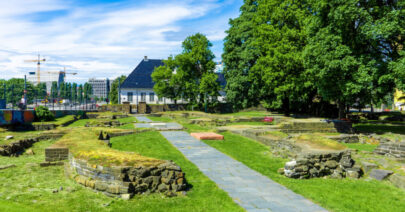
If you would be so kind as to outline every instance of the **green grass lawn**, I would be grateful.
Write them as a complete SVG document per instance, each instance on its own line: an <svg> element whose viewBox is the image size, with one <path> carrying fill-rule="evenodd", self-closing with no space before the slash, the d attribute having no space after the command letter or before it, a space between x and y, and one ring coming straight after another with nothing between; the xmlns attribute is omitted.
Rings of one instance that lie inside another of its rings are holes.
<svg viewBox="0 0 405 212"><path fill-rule="evenodd" d="M173 122L173 120L169 117L160 117L150 116L146 116L151 120L157 122Z"/></svg>
<svg viewBox="0 0 405 212"><path fill-rule="evenodd" d="M405 134L405 125L400 125L402 126L397 125L383 124L378 124L364 123L360 123L358 124L354 124L353 126L356 131L363 133L374 133L381 134L388 133Z"/></svg>
<svg viewBox="0 0 405 212"><path fill-rule="evenodd" d="M112 138L112 148L124 151L132 151L150 157L167 160L171 160L178 164L186 174L186 179L192 186L192 187L185 197L168 198L162 198L158 195L145 196L128 201L133 204L127 211L243 211L239 206L235 204L229 196L223 191L217 187L217 185L199 171L195 165L189 161L175 148L158 132L153 131L138 134Z"/></svg>
<svg viewBox="0 0 405 212"><path fill-rule="evenodd" d="M292 190L317 203L329 210L336 211L403 211L405 207L405 191L395 187L388 183L371 180L371 181L347 179L342 180L317 178L304 180L291 179L277 173L277 170L285 165L286 160L272 156L270 148L257 142L247 138L226 132L224 141L203 141L244 164Z"/></svg>
<svg viewBox="0 0 405 212"><path fill-rule="evenodd" d="M125 124L121 126L118 128L125 129L133 129L135 128L133 124L134 121L136 121L136 118L131 116L129 117L117 119L116 120L120 121L120 122ZM98 120L96 119L80 119L69 125L67 126L70 127L82 127L86 125L86 123L91 121L92 120ZM113 120L112 118L111 120Z"/></svg>
<svg viewBox="0 0 405 212"><path fill-rule="evenodd" d="M54 124L58 126L59 126L72 121L75 120L75 115L65 115L65 116L57 118L53 121L41 122L33 122L32 124L36 125L45 124Z"/></svg>
<svg viewBox="0 0 405 212"><path fill-rule="evenodd" d="M240 117L240 116L253 117L259 117L270 116L272 115L271 112L263 111L241 111L243 112L227 113L221 115L228 115Z"/></svg>
<svg viewBox="0 0 405 212"><path fill-rule="evenodd" d="M361 151L367 151L371 152L374 151L375 147L376 149L378 145L370 144L353 143L341 143L351 149L355 149Z"/></svg>
<svg viewBox="0 0 405 212"><path fill-rule="evenodd" d="M42 132L43 131L0 131L0 145L7 144L23 139L32 138L39 136ZM14 137L13 138L8 140L5 140L5 137L10 135Z"/></svg>
<svg viewBox="0 0 405 212"><path fill-rule="evenodd" d="M120 122L124 124L124 125L119 126L118 128L123 129L135 129L134 123L136 120L136 118L132 116L124 118L116 119Z"/></svg>
<svg viewBox="0 0 405 212"><path fill-rule="evenodd" d="M44 161L44 149L48 146L52 145L55 141L42 141L35 144L32 148L36 155L22 155L18 157L0 157L0 166L14 163L17 167L0 170L0 211L41 211L78 211L82 212L93 211L189 211L243 211L226 193L221 190L195 167L192 163L187 160L159 134L155 132L136 135L132 135L123 137L116 137L112 139L113 147L119 149L127 151L135 151L148 156L165 159L171 159L181 166L186 175L187 180L193 186L186 196L169 198L160 194L144 195L139 195L128 201L117 198L113 198L84 187L65 176L63 166L39 167L38 163ZM61 191L54 193L51 191L64 187Z"/></svg>
<svg viewBox="0 0 405 212"><path fill-rule="evenodd" d="M86 125L86 123L90 121L90 119L82 119L78 120L67 126L70 127L82 127Z"/></svg>
<svg viewBox="0 0 405 212"><path fill-rule="evenodd" d="M268 125L272 125L275 123L261 122L231 122L226 124L227 126L230 125L250 125L257 126Z"/></svg>

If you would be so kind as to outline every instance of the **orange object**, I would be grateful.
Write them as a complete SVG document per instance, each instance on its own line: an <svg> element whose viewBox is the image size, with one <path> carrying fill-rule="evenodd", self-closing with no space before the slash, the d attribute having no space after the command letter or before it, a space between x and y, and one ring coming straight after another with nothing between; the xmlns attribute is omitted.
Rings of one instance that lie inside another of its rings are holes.
<svg viewBox="0 0 405 212"><path fill-rule="evenodd" d="M191 133L190 135L194 137L199 140L223 140L224 138L224 136L216 133L210 132L204 132L200 133Z"/></svg>

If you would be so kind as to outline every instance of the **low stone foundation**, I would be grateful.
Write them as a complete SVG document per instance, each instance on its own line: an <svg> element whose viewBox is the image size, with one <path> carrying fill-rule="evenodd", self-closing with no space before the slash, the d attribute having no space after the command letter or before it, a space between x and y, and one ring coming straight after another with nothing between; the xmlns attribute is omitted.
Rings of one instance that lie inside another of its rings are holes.
<svg viewBox="0 0 405 212"><path fill-rule="evenodd" d="M56 125L54 124L34 124L31 126L35 129L33 130L39 131L52 130L56 128Z"/></svg>
<svg viewBox="0 0 405 212"><path fill-rule="evenodd" d="M400 142L396 143L393 142L389 143L383 143L378 146L374 151L374 153L382 155L390 156L398 158L405 158L405 142Z"/></svg>
<svg viewBox="0 0 405 212"><path fill-rule="evenodd" d="M135 194L158 192L171 196L178 194L175 192L185 191L186 185L185 175L179 166L172 162L167 161L157 166L149 167L123 167L119 166L113 167L108 167L88 164L87 161L76 159L70 155L69 158L69 163L65 163L65 171L66 175L72 178L77 182L85 186L104 193L110 196L119 196L126 199L131 197Z"/></svg>
<svg viewBox="0 0 405 212"><path fill-rule="evenodd" d="M292 121L283 123L278 126L279 130L286 133L311 133L315 132L332 133L337 133L335 132L344 133L353 133L352 123L351 122L336 120L330 120L308 121L297 121L296 120Z"/></svg>
<svg viewBox="0 0 405 212"><path fill-rule="evenodd" d="M48 134L46 135L42 135L35 138L24 139L13 142L5 145L1 145L0 148L0 155L5 156L17 156L22 153L23 153L25 149L30 148L33 144L42 140L46 140L59 138L63 136L63 134Z"/></svg>
<svg viewBox="0 0 405 212"><path fill-rule="evenodd" d="M231 132L237 134L250 138L259 142L265 145L272 147L273 153L276 155L284 157L296 157L299 152L301 152L301 148L294 144L294 142L290 140L286 139L275 139L265 136L266 132L267 131L259 130L231 130Z"/></svg>
<svg viewBox="0 0 405 212"><path fill-rule="evenodd" d="M94 122L89 122L85 124L85 127L110 127L121 126L122 124L118 121L98 121Z"/></svg>
<svg viewBox="0 0 405 212"><path fill-rule="evenodd" d="M341 143L359 143L360 141L359 137L358 135L342 134L343 135L331 136L325 136L326 138L334 140Z"/></svg>
<svg viewBox="0 0 405 212"><path fill-rule="evenodd" d="M284 169L284 175L290 178L304 179L320 177L326 176L330 176L338 179L346 177L354 178L358 178L363 174L362 170L360 166L354 165L355 161L351 157L351 151L342 151L344 152L328 153L324 153L308 154L301 156L297 159L286 163Z"/></svg>
<svg viewBox="0 0 405 212"><path fill-rule="evenodd" d="M61 147L51 146L45 149L45 161L47 162L51 162L58 161L67 160L69 155L69 149L65 147Z"/></svg>

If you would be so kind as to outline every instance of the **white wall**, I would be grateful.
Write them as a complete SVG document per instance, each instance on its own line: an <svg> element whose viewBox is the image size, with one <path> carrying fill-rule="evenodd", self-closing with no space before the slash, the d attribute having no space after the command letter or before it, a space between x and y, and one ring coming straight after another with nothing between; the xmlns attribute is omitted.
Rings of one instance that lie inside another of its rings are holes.
<svg viewBox="0 0 405 212"><path fill-rule="evenodd" d="M130 104L137 104L142 101L141 98L141 93L146 93L145 99L147 104L175 104L173 103L175 102L168 98L163 98L159 101L158 97L155 92L151 89L121 89L121 103L124 102L130 102ZM221 102L225 102L225 96L219 96L218 99ZM132 101L129 101L128 94L128 93L132 93L133 97L132 96ZM183 103L187 103L187 101L181 100L177 100L178 105L179 104ZM150 97L150 93L154 93L153 98L153 102Z"/></svg>

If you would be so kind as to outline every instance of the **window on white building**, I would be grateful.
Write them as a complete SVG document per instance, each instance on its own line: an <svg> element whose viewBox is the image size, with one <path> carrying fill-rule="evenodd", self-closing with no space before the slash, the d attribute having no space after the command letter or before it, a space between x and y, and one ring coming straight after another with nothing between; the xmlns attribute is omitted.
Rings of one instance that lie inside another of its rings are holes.
<svg viewBox="0 0 405 212"><path fill-rule="evenodd" d="M133 93L132 92L128 92L128 101L131 102L133 101Z"/></svg>
<svg viewBox="0 0 405 212"><path fill-rule="evenodd" d="M141 93L141 102L146 102L146 93Z"/></svg>
<svg viewBox="0 0 405 212"><path fill-rule="evenodd" d="M163 97L158 97L158 101L161 102L163 101Z"/></svg>
<svg viewBox="0 0 405 212"><path fill-rule="evenodd" d="M153 102L154 100L154 93L149 93L150 102Z"/></svg>

